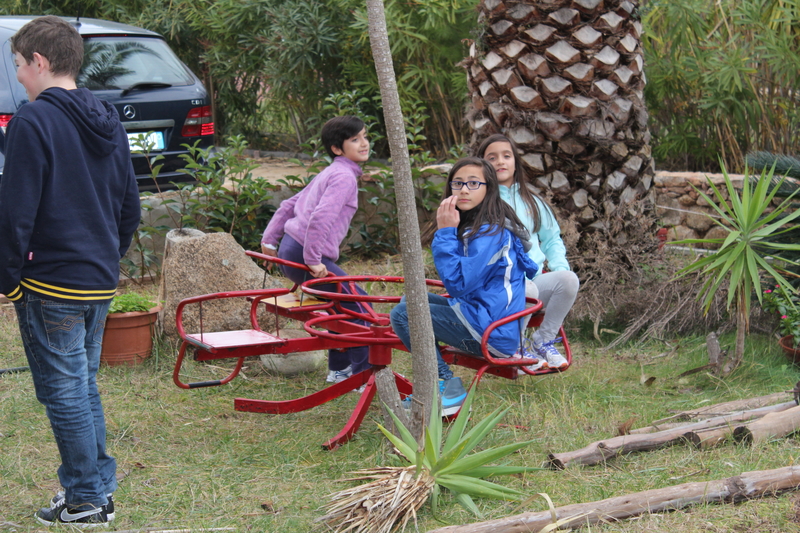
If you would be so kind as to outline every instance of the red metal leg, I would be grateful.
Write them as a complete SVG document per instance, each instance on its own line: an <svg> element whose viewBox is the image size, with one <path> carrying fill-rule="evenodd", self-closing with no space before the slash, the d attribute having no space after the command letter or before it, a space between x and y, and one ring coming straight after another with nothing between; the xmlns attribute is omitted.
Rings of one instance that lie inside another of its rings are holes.
<svg viewBox="0 0 800 533"><path fill-rule="evenodd" d="M341 431L336 436L322 444L323 449L332 450L340 445L345 443L353 436L360 426L365 416L376 393L375 376L375 370L371 368L358 375L369 373L369 380L367 381L365 389L360 398L350 418Z"/></svg>
<svg viewBox="0 0 800 533"><path fill-rule="evenodd" d="M400 394L401 399L405 399L407 396L412 394L413 389L413 385L408 379L394 371L395 381L396 385Z"/></svg>
<svg viewBox="0 0 800 533"><path fill-rule="evenodd" d="M358 388L367 383L372 373L372 369L368 369L341 382L333 384L321 390L306 396L292 400L280 401L270 401L239 398L234 399L234 407L236 411L268 413L273 414L284 414L304 411L323 404Z"/></svg>

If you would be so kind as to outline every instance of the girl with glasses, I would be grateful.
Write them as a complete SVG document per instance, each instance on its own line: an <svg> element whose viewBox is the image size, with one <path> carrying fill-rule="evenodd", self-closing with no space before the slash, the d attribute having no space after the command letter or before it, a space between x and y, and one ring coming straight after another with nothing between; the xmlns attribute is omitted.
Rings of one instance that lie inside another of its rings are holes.
<svg viewBox="0 0 800 533"><path fill-rule="evenodd" d="M481 355L481 336L490 323L525 309L525 277L534 277L539 267L527 256L528 232L511 207L500 198L498 179L492 166L482 159L473 157L459 160L450 171L445 189L444 198L437 211L436 222L426 233L434 235L431 247L436 268L450 297L428 294L435 340L476 355ZM443 414L448 417L458 412L466 396L461 379L455 376L439 353L438 368ZM520 324L516 321L496 328L489 337L489 351L499 357L509 357L520 351ZM405 298L391 311L391 321L395 332L407 348L411 349Z"/></svg>

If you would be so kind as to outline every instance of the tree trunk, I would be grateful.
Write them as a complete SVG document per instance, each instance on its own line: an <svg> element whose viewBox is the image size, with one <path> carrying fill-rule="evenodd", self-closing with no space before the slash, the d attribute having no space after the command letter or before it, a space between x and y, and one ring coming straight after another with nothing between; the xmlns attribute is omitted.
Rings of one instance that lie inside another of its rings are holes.
<svg viewBox="0 0 800 533"><path fill-rule="evenodd" d="M637 0L521 0L517 1L481 0L479 7L479 23L483 25L481 37L473 43L465 62L471 99L466 116L472 129L472 149L491 133L503 133L513 138L514 131L525 130L530 142L517 142L524 154L521 158L532 182L554 205L565 233L569 224L588 243L587 234L600 230L621 244L629 231L633 237L636 230L608 220L626 220L637 209L649 209L653 198L651 189L654 171L643 91L645 86L641 40L642 28ZM566 186L554 187L552 178L563 175ZM530 155L542 156L531 161Z"/></svg>
<svg viewBox="0 0 800 533"><path fill-rule="evenodd" d="M419 226L406 135L388 37L383 0L367 0L370 42L379 83L395 182L400 243L405 281L405 292L408 308L409 324L412 346L412 369L414 380L414 396L419 402L413 402L413 420L423 420L430 411L432 401L439 401L434 395L437 377L435 342L427 296ZM420 441L423 434L423 427L411 427L412 432ZM382 380L378 383L392 384L394 395L399 396L393 380Z"/></svg>
<svg viewBox="0 0 800 533"><path fill-rule="evenodd" d="M738 502L767 495L773 496L781 492L796 490L800 484L800 466L789 466L771 470L747 472L728 479L689 483L620 496L594 502L564 506L555 509L556 518L564 529L624 519L645 514L669 511L698 504ZM537 533L554 521L550 511L523 513L524 514L479 523L444 527L428 533Z"/></svg>
<svg viewBox="0 0 800 533"><path fill-rule="evenodd" d="M740 365L743 358L745 337L749 327L749 306L746 306L743 300L745 297L743 293L737 295L737 304L736 309L737 321L737 325L734 355L726 360L720 373L720 377L724 378L728 376ZM746 297L750 298L749 292Z"/></svg>

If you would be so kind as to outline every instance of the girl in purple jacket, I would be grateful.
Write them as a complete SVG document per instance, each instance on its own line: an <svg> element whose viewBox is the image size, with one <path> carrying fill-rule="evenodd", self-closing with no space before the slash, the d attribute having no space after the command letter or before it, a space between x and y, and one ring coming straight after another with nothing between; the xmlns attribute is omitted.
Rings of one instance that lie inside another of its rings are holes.
<svg viewBox="0 0 800 533"><path fill-rule="evenodd" d="M284 275L296 283L303 283L310 276L318 278L327 276L329 272L340 277L347 274L335 264L339 254L339 248L347 233L352 219L358 207L358 178L362 173L359 163L366 162L371 154L364 121L352 115L332 118L323 126L321 134L323 144L333 163L317 175L302 191L281 203L264 232L261 242L262 253L307 265L312 273L290 267L281 266ZM368 346L330 350L328 360L329 370L327 382L339 382L368 368ZM354 310L358 310L357 304L344 304L353 306ZM317 287L326 291L326 285Z"/></svg>

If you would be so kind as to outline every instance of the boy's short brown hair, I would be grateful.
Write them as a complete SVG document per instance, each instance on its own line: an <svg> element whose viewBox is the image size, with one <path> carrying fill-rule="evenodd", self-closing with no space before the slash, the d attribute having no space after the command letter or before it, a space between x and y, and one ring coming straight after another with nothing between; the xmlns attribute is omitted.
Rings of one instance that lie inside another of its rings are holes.
<svg viewBox="0 0 800 533"><path fill-rule="evenodd" d="M327 121L322 127L321 136L323 144L328 154L332 159L336 157L331 147L335 147L343 151L343 145L346 140L355 136L365 127L365 123L359 118L354 116L337 116Z"/></svg>
<svg viewBox="0 0 800 533"><path fill-rule="evenodd" d="M83 41L76 28L61 18L49 15L35 18L26 24L10 39L12 52L21 54L28 64L32 61L34 53L38 53L49 61L51 72L55 75L62 76L66 75L76 80L83 61Z"/></svg>

